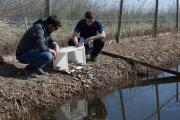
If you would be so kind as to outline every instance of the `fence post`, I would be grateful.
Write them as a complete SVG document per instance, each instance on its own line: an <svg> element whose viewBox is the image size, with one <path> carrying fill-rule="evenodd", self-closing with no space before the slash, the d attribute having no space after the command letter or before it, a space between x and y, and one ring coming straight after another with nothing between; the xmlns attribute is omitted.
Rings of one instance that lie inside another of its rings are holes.
<svg viewBox="0 0 180 120"><path fill-rule="evenodd" d="M47 7L48 17L51 16L51 0L47 0Z"/></svg>
<svg viewBox="0 0 180 120"><path fill-rule="evenodd" d="M158 0L156 0L156 4L155 15L155 24L153 29L155 33L155 38L157 34L157 21L158 17L157 19L158 13Z"/></svg>
<svg viewBox="0 0 180 120"><path fill-rule="evenodd" d="M121 35L120 36L121 28L121 24L122 20L121 22L122 16L123 4L123 0L121 0L120 7L120 12L119 19L118 23L119 21L118 26L118 34L116 40L117 43L119 43Z"/></svg>
<svg viewBox="0 0 180 120"><path fill-rule="evenodd" d="M178 24L179 18L179 0L177 0L177 8L176 21L176 29L178 32L179 22Z"/></svg>
<svg viewBox="0 0 180 120"><path fill-rule="evenodd" d="M27 22L26 17L26 15L24 18L25 22L26 30L28 30Z"/></svg>

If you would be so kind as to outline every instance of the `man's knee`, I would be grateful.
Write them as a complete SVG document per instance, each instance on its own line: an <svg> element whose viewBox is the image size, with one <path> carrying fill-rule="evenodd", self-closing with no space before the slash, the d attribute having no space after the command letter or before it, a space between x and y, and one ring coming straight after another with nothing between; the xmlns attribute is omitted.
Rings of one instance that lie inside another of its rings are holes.
<svg viewBox="0 0 180 120"><path fill-rule="evenodd" d="M104 46L105 42L105 40L104 39L100 39L101 44Z"/></svg>
<svg viewBox="0 0 180 120"><path fill-rule="evenodd" d="M44 60L48 62L50 62L51 61L53 57L52 53L48 52L47 51L43 57Z"/></svg>
<svg viewBox="0 0 180 120"><path fill-rule="evenodd" d="M95 45L96 43L99 47L100 46L104 47L105 41L104 39L100 39L96 41L95 39Z"/></svg>

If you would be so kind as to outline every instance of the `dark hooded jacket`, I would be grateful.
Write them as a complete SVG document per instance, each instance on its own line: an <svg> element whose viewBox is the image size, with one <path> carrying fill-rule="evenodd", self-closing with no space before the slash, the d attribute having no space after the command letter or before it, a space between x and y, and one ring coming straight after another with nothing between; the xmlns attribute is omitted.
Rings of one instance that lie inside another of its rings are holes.
<svg viewBox="0 0 180 120"><path fill-rule="evenodd" d="M34 50L38 50L43 52L44 51L49 51L49 49L46 45L46 44L50 44L50 45L55 41L52 37L48 28L47 29L47 25L46 22L41 19L39 20L34 23L33 22L33 26L27 30L21 39L18 45L16 52L16 56L21 56L24 52L34 49Z"/></svg>

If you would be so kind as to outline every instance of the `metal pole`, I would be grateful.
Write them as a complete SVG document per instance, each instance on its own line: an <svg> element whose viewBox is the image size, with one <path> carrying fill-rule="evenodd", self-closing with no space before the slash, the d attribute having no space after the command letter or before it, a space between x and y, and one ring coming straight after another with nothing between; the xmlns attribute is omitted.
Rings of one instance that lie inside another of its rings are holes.
<svg viewBox="0 0 180 120"><path fill-rule="evenodd" d="M179 95L178 88L179 88L178 85L179 82L177 82L176 95L176 102L178 102L178 93ZM177 66L177 73L179 70L179 66ZM177 0L177 1L178 1L179 0ZM177 30L178 30L178 29L177 28Z"/></svg>
<svg viewBox="0 0 180 120"><path fill-rule="evenodd" d="M178 88L179 88L178 85L179 82L175 83L177 84L176 93L176 102L178 102L178 93L179 95Z"/></svg>
<svg viewBox="0 0 180 120"><path fill-rule="evenodd" d="M47 7L48 17L51 16L51 0L47 0Z"/></svg>
<svg viewBox="0 0 180 120"><path fill-rule="evenodd" d="M155 15L155 23L154 28L155 36L156 38L157 30L157 21L158 17L157 19L158 13L158 0L156 0L156 4Z"/></svg>
<svg viewBox="0 0 180 120"><path fill-rule="evenodd" d="M25 22L26 30L28 30L27 22L26 17L24 18Z"/></svg>
<svg viewBox="0 0 180 120"><path fill-rule="evenodd" d="M119 20L118 29L118 33L117 37L116 42L119 43L121 35L120 34L121 28L121 24L122 20L121 22L122 16L123 4L123 0L121 0L120 7L120 11Z"/></svg>
<svg viewBox="0 0 180 120"><path fill-rule="evenodd" d="M177 8L176 21L176 29L178 32L178 28L179 24L178 25L179 17L179 0L177 0Z"/></svg>
<svg viewBox="0 0 180 120"><path fill-rule="evenodd" d="M160 111L159 102L159 98L158 85L156 83L155 87L156 85L156 92L157 104L157 108L158 116L158 120L160 120Z"/></svg>
<svg viewBox="0 0 180 120"><path fill-rule="evenodd" d="M125 109L123 99L122 89L119 89L120 96L121 106L123 118L123 120L127 120L126 119Z"/></svg>

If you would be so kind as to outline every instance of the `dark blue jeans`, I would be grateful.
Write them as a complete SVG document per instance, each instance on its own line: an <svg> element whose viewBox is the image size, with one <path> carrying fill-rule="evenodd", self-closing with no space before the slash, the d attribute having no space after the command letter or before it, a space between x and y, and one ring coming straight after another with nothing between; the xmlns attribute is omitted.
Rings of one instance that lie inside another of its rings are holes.
<svg viewBox="0 0 180 120"><path fill-rule="evenodd" d="M51 61L53 57L53 54L47 51L42 52L38 50L31 50L27 51L20 56L17 56L18 61L24 64L29 64L28 67L29 68L35 70L38 68L40 68L44 67L47 63ZM52 48L50 49L54 49L55 48L49 45L46 47Z"/></svg>

